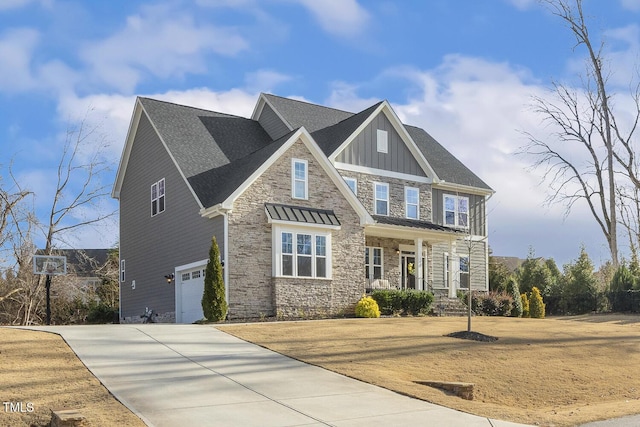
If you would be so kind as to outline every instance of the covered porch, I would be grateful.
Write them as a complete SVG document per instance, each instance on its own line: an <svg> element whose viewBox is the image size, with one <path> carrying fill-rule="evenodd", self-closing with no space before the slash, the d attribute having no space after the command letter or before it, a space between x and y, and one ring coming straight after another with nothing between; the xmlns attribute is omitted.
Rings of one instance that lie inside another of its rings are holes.
<svg viewBox="0 0 640 427"><path fill-rule="evenodd" d="M462 231L427 222L398 218L374 216L376 223L365 227L365 292L377 289L411 289L428 291L452 298L456 297L457 289L469 288L469 282L461 273L461 259L458 255L459 249L464 253L464 248L459 248L458 240L466 236Z"/></svg>

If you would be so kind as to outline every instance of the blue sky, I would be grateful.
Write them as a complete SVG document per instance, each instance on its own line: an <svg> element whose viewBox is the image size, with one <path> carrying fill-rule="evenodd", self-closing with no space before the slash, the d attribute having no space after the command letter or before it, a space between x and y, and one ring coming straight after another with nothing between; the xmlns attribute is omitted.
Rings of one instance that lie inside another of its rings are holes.
<svg viewBox="0 0 640 427"><path fill-rule="evenodd" d="M526 142L519 131L541 132L540 119L530 109L531 96L544 95L552 78L570 84L578 82L576 72L582 70L583 50L573 50L574 41L562 23L534 0L392 0L197 0L131 1L1 0L0 7L0 174L7 183L7 167L10 162L21 183L35 192L38 212L50 203L55 162L66 127L92 109L88 120L100 124L110 143L104 158L114 166L108 181L113 179L137 94L249 117L259 92L269 92L356 112L382 99L388 99L404 122L423 127L497 191L490 202L490 244L495 254L525 257L531 244L539 256L554 257L561 264L576 257L583 242L597 264L607 259L606 243L583 205L577 205L565 219L563 206L544 207L546 187L540 183L540 173L526 171L530 160L514 154ZM624 88L640 52L640 0L584 1L594 39L605 35L612 72L612 82ZM98 229L83 230L71 239L79 247L112 246L117 240L117 223L110 223ZM117 207L116 201L106 200L103 208Z"/></svg>

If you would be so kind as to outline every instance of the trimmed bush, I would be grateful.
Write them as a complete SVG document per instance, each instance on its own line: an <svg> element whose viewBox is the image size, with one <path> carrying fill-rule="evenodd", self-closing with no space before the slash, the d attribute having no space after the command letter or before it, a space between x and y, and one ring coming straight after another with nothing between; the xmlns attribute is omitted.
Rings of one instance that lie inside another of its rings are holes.
<svg viewBox="0 0 640 427"><path fill-rule="evenodd" d="M201 302L204 316L208 321L217 322L225 320L228 308L225 295L225 287L222 274L222 268L219 249L215 236L213 236L209 254L209 261L206 266L204 282L204 290Z"/></svg>
<svg viewBox="0 0 640 427"><path fill-rule="evenodd" d="M487 316L509 316L511 312L513 304L513 300L511 296L502 292L472 292L471 297L472 310L476 315ZM466 306L468 303L468 293L463 294L459 294L458 297Z"/></svg>
<svg viewBox="0 0 640 427"><path fill-rule="evenodd" d="M529 304L530 308L529 313L532 318L545 318L545 305L539 290L537 287L533 287L531 293Z"/></svg>
<svg viewBox="0 0 640 427"><path fill-rule="evenodd" d="M413 290L403 291L405 290L376 290L370 295L377 303L383 315L397 315L401 314L408 315L414 315L427 314L429 311L434 298L430 292Z"/></svg>
<svg viewBox="0 0 640 427"><path fill-rule="evenodd" d="M519 290L519 286L515 278L516 277L511 276L507 283L507 293L511 296L512 300L512 306L510 316L515 317L521 317L523 313L522 301Z"/></svg>
<svg viewBox="0 0 640 427"><path fill-rule="evenodd" d="M356 305L355 309L355 313L356 317L367 318L376 318L380 317L380 312L379 307L377 303L373 298L368 296L365 296L360 299Z"/></svg>
<svg viewBox="0 0 640 427"><path fill-rule="evenodd" d="M530 317L530 305L529 300L526 293L522 293L524 294L521 294L522 312L522 317L526 318Z"/></svg>

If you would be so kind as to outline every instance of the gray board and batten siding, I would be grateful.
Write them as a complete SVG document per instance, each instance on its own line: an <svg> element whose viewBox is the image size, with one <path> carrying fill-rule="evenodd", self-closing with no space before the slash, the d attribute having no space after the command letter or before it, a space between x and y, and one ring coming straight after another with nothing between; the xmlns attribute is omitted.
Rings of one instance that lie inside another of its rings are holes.
<svg viewBox="0 0 640 427"><path fill-rule="evenodd" d="M464 193L457 193L453 191L433 188L432 193L432 202L433 222L440 225L444 225L444 194L461 196L469 198L469 219L471 235L478 236L486 236L485 196L481 195L468 194Z"/></svg>
<svg viewBox="0 0 640 427"><path fill-rule="evenodd" d="M161 314L175 311L175 282L169 285L164 276L174 272L176 267L207 259L212 236L216 236L222 254L224 252L223 217L208 219L201 217L199 213L200 208L144 112L140 119L129 161L129 165L145 165L145 167L128 167L120 195L120 256L125 262L125 281L121 283L121 314L122 318L141 316L146 306ZM150 192L151 184L165 178L165 211L152 217ZM136 288L131 288L134 279Z"/></svg>
<svg viewBox="0 0 640 427"><path fill-rule="evenodd" d="M412 175L426 177L426 175L400 136L384 113L379 113L348 146L337 155L336 162ZM377 151L377 133L378 129L388 131L388 153L381 153Z"/></svg>

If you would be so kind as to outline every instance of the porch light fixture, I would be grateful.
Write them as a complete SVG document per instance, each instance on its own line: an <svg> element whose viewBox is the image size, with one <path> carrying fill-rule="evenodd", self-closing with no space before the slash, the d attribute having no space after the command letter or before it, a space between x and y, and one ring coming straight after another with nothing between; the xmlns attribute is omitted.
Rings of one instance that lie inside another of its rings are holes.
<svg viewBox="0 0 640 427"><path fill-rule="evenodd" d="M398 249L400 248L396 249L396 254L399 255L400 253L400 249Z"/></svg>
<svg viewBox="0 0 640 427"><path fill-rule="evenodd" d="M164 276L168 284L171 284L173 282L175 275L172 273Z"/></svg>

